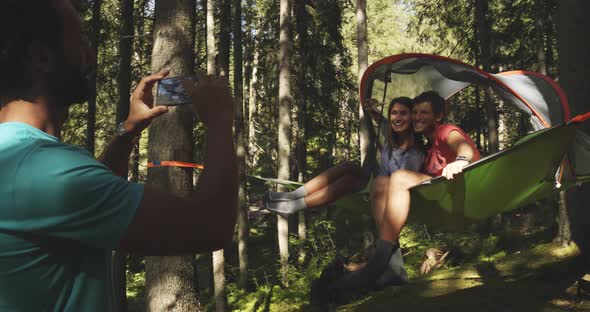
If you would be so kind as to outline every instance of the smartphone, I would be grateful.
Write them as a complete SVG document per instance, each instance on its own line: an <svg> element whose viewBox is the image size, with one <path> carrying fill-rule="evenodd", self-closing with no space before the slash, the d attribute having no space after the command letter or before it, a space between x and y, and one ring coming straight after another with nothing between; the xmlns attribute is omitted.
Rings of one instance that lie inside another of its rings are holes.
<svg viewBox="0 0 590 312"><path fill-rule="evenodd" d="M185 90L182 83L183 80L188 80L195 84L197 78L194 76L178 76L176 77L171 77L160 80L157 87L155 103L157 105L176 106L188 104L192 102L192 100L190 96Z"/></svg>

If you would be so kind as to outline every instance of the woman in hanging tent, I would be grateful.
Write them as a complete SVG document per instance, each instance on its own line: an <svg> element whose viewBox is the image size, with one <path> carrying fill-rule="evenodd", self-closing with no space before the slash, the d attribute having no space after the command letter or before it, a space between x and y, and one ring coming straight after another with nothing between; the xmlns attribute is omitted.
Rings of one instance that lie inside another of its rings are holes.
<svg viewBox="0 0 590 312"><path fill-rule="evenodd" d="M403 169L419 171L423 165L424 153L415 144L411 122L411 114L413 102L410 98L404 97L394 98L390 103L386 119L379 110L380 104L376 99L370 99L371 105L366 111L379 123L381 132L387 140L381 150L381 164L377 171L374 187L381 190L373 193L372 198L376 199L381 208L386 192L386 181L394 170ZM326 205L345 195L358 191L365 187L370 178L371 173L352 162L344 162L325 171L294 191L288 192L266 192L264 205L266 209L286 217L300 210ZM373 207L373 211L383 209ZM377 225L381 222L376 220Z"/></svg>

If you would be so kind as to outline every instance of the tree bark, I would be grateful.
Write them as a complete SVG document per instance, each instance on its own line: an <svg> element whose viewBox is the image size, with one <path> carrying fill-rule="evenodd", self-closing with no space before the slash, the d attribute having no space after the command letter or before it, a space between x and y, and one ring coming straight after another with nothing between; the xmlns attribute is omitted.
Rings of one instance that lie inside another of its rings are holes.
<svg viewBox="0 0 590 312"><path fill-rule="evenodd" d="M363 75L368 66L368 36L367 27L366 4L366 0L356 0L356 14L357 36L358 62L358 74L357 81L359 85ZM359 104L359 141L361 161L363 168L367 164L371 141L369 133L369 127L366 120L361 106Z"/></svg>
<svg viewBox="0 0 590 312"><path fill-rule="evenodd" d="M475 19L477 26L480 52L479 54L482 66L484 71L489 72L491 71L491 56L492 52L490 43L491 35L490 37L491 28L488 16L488 0L475 0ZM484 105L487 119L488 141L489 153L493 154L499 151L498 128L498 112L491 98L489 90L485 88L484 93Z"/></svg>
<svg viewBox="0 0 590 312"><path fill-rule="evenodd" d="M259 35L256 35L254 44L251 77L249 88L248 105L248 149L249 153L248 162L248 167L253 168L257 166L258 154L256 126L256 122L258 114L257 105L258 70L260 50ZM257 27L261 24L257 23Z"/></svg>
<svg viewBox="0 0 590 312"><path fill-rule="evenodd" d="M554 51L554 42L556 35L554 28L555 27L553 17L557 12L556 6L553 0L549 0L545 3L544 10L545 18L544 25L545 27L544 34L546 42L546 59L547 75L555 79L557 70L555 68L555 63L556 63Z"/></svg>
<svg viewBox="0 0 590 312"><path fill-rule="evenodd" d="M232 31L234 40L233 47L234 71L234 88L235 110L236 115L235 126L236 149L238 162L239 174L239 198L237 219L238 223L238 247L239 269L239 284L242 289L246 289L248 278L248 234L249 230L248 223L248 203L246 187L246 164L245 160L246 150L245 144L244 121L243 88L243 74L242 27L241 0L233 0Z"/></svg>
<svg viewBox="0 0 590 312"><path fill-rule="evenodd" d="M220 75L229 76L230 56L230 36L232 24L231 23L231 4L230 0L219 0L220 6L220 14L219 45L219 57L217 66L219 66L219 71Z"/></svg>
<svg viewBox="0 0 590 312"><path fill-rule="evenodd" d="M119 3L121 14L121 22L119 32L119 69L117 75L117 82L119 98L117 104L116 124L118 124L127 119L129 112L129 104L131 89L131 66L134 30L133 25L134 19L133 0L120 0ZM113 251L113 272L114 294L116 305L116 311L127 311L126 292L126 253L119 251ZM137 143L130 158L132 177L137 182L137 176L138 156L140 156L136 153Z"/></svg>
<svg viewBox="0 0 590 312"><path fill-rule="evenodd" d="M535 10L536 14L535 27L536 38L537 62L537 72L547 76L546 50L545 52L545 20L545 6L542 4L546 1L542 0L535 0Z"/></svg>
<svg viewBox="0 0 590 312"><path fill-rule="evenodd" d="M88 102L88 106L86 140L86 147L89 152L94 155L95 149L95 135L96 113L97 87L97 81L96 72L91 76ZM90 36L89 40L94 54L97 56L94 64L96 68L98 58L99 42L100 38L101 18L100 14L102 4L102 0L94 0L92 6L92 18Z"/></svg>
<svg viewBox="0 0 590 312"><path fill-rule="evenodd" d="M220 29L220 48L218 52L215 42L214 13L214 4L212 0L208 0L207 5L207 75L215 75L217 66L219 65L219 73L228 77L229 71L229 57L226 62L220 61L218 65L216 62L216 55L229 55L229 34L221 35L228 29ZM225 262L224 249L213 251L212 256L214 293L216 311L221 312L226 311L225 276L224 268ZM222 6L222 12L226 8Z"/></svg>
<svg viewBox="0 0 590 312"><path fill-rule="evenodd" d="M207 35L206 39L207 45L207 74L215 74L216 70L215 68L216 64L216 57L217 53L215 43L215 24L214 15L215 11L214 0L203 0L206 1L206 29Z"/></svg>
<svg viewBox="0 0 590 312"><path fill-rule="evenodd" d="M152 71L156 72L165 68L171 70L171 76L193 74L193 61L195 13L195 0L169 0L165 1L157 1L155 7L154 44L152 55ZM147 311L201 311L195 280L196 274L196 262L194 256L180 256L176 257L146 257L146 289ZM191 161L193 150L193 115L173 108L169 112L153 121L149 133L148 161L166 160ZM182 197L188 197L193 190L192 171L175 167L161 167L148 170L148 185L174 193Z"/></svg>
<svg viewBox="0 0 590 312"><path fill-rule="evenodd" d="M280 67L279 72L279 102L278 145L278 179L288 180L290 175L289 156L290 158L290 139L291 127L290 108L291 104L290 75L290 47L291 43L290 38L290 5L289 0L280 0L280 17L279 56ZM278 238L280 255L280 260L283 272L286 269L289 255L288 248L288 223L286 218L277 215ZM279 191L286 191L283 187L279 185Z"/></svg>
<svg viewBox="0 0 590 312"><path fill-rule="evenodd" d="M558 232L554 240L555 242L559 243L563 246L566 246L570 244L572 240L571 230L567 208L567 192L563 190L559 192L558 209L557 219L558 227Z"/></svg>
<svg viewBox="0 0 590 312"><path fill-rule="evenodd" d="M586 16L590 8L590 2L582 0L561 0L559 4L558 39L559 59L559 80L568 97L571 108L572 116L584 113L590 110L588 103L590 96L590 81L586 76L590 69L590 46L587 40L580 40L585 30L590 28L590 21ZM569 220L571 225L572 237L584 254L588 264L590 264L590 212L587 208L590 201L590 184L586 183L579 187L572 188L567 195ZM590 122L585 122L579 126L586 134L590 134Z"/></svg>
<svg viewBox="0 0 590 312"><path fill-rule="evenodd" d="M297 84L300 94L297 98L297 125L296 148L297 178L298 182L303 183L307 180L307 164L306 160L307 156L307 137L308 99L308 92L306 74L309 70L308 60L310 60L310 51L307 50L309 39L307 33L309 25L309 16L306 10L306 3L302 1L296 1L294 4L294 9L296 21L296 32L298 40L294 40L298 43L299 57L297 76ZM307 223L305 209L298 213L298 221L297 232L299 239L302 243L298 251L299 255L299 262L303 262L306 257L305 241L307 240Z"/></svg>

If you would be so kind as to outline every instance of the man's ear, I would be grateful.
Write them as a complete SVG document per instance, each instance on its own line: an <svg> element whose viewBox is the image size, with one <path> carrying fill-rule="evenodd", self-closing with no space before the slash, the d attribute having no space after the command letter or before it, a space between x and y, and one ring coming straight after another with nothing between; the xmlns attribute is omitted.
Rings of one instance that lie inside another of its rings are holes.
<svg viewBox="0 0 590 312"><path fill-rule="evenodd" d="M437 123L441 123L444 118L444 114L441 112L437 114L436 113L435 120Z"/></svg>

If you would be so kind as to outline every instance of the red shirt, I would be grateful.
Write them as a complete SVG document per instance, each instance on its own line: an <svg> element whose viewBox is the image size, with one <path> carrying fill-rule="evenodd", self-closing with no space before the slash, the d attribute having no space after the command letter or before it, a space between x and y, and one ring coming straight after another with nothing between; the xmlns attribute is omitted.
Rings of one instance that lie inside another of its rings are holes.
<svg viewBox="0 0 590 312"><path fill-rule="evenodd" d="M468 135L463 130L456 126L448 124L441 124L435 127L434 141L429 149L425 158L425 163L423 172L431 176L440 176L445 166L449 163L454 162L457 156L451 149L447 142L448 137L450 132L457 131L461 134L472 147L475 155L471 161L479 160L481 156L475 145Z"/></svg>

